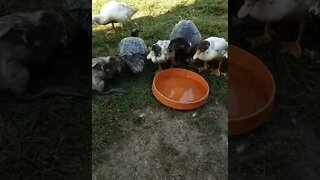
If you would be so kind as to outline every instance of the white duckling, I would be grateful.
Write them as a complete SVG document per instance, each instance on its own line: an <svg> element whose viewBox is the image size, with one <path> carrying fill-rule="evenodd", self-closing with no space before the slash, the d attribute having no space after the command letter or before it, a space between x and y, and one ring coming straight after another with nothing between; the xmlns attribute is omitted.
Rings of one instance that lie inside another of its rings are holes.
<svg viewBox="0 0 320 180"><path fill-rule="evenodd" d="M96 22L102 25L106 25L107 24L112 23L112 28L115 29L114 24L115 23L123 23L128 21L137 11L136 9L130 6L127 3L123 2L111 1L105 4L104 4L100 12L100 14L92 16L92 23L94 23Z"/></svg>
<svg viewBox="0 0 320 180"><path fill-rule="evenodd" d="M197 50L193 57L193 59L198 59L204 61L204 66L200 68L199 67L199 72L206 70L210 66L206 64L208 63L206 62L214 60L219 60L219 64L218 68L213 70L212 74L215 74L216 76L220 76L220 69L223 58L228 58L228 43L224 38L214 37L210 37L206 39L202 41L201 41L197 47Z"/></svg>
<svg viewBox="0 0 320 180"><path fill-rule="evenodd" d="M147 59L151 59L152 62L156 64L158 64L158 72L162 70L162 64L166 62L170 59L168 52L168 47L170 43L170 40L158 40L157 42L150 47L149 48L150 53L148 54Z"/></svg>
<svg viewBox="0 0 320 180"><path fill-rule="evenodd" d="M238 17L241 18L245 17L248 15L257 20L262 22L266 22L265 28L264 35L255 39L253 43L254 46L258 45L262 43L269 43L272 39L272 34L275 34L271 30L269 24L270 23L276 22L287 19L296 19L300 22L299 25L299 34L296 40L292 43L288 44L286 48L282 51L290 53L298 57L302 56L301 55L301 48L299 43L302 33L304 26L304 19L308 13L312 11L316 14L317 11L314 10L314 8L320 0L245 0L244 3L238 12Z"/></svg>

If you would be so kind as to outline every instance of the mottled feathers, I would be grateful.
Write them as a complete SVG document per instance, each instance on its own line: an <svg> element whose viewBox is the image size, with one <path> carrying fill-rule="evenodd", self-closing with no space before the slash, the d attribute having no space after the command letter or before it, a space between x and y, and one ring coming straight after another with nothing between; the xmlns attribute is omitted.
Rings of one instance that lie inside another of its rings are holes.
<svg viewBox="0 0 320 180"><path fill-rule="evenodd" d="M170 43L170 41L168 40L159 40L149 48L150 52L147 57L147 59L151 59L153 63L155 63L160 64L165 62L168 61L169 57L168 56L168 47Z"/></svg>
<svg viewBox="0 0 320 180"><path fill-rule="evenodd" d="M145 60L147 55L147 50L148 50L146 45L142 38L136 37L127 37L123 39L122 39L119 44L119 54L122 59L126 62L134 74L135 73L142 72L145 64Z"/></svg>
<svg viewBox="0 0 320 180"><path fill-rule="evenodd" d="M121 62L117 59L113 57L109 56L105 57L99 57L92 59L92 89L101 92L104 90L105 86L106 80L113 78L113 77L116 73L121 72Z"/></svg>
<svg viewBox="0 0 320 180"><path fill-rule="evenodd" d="M191 43L191 46L197 44L201 41L201 35L198 29L194 23L190 20L182 20L178 23L177 23L172 31L170 36L170 40L172 40L178 38L183 38L187 40L187 41Z"/></svg>

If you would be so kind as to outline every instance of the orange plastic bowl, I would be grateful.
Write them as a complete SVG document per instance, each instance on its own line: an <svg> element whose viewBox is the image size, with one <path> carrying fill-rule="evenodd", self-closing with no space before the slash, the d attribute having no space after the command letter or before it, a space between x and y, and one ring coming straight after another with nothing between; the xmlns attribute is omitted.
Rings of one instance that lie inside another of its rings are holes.
<svg viewBox="0 0 320 180"><path fill-rule="evenodd" d="M251 131L261 125L266 121L267 121L272 110L276 89L274 80L272 75L268 69L260 60L243 49L230 45L229 48L228 75L229 73L228 86L228 101L228 126L229 136L242 134Z"/></svg>
<svg viewBox="0 0 320 180"><path fill-rule="evenodd" d="M156 99L160 101L163 104L171 108L181 110L190 110L195 109L205 104L208 98L209 88L208 84L205 79L198 74L194 72L185 69L177 68L173 68L165 70L159 72L154 78L152 86L152 91Z"/></svg>

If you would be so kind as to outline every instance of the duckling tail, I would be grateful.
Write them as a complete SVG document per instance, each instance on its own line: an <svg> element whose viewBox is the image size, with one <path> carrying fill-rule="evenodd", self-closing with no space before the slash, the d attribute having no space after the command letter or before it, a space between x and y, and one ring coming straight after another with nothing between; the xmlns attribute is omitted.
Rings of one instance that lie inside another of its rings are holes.
<svg viewBox="0 0 320 180"><path fill-rule="evenodd" d="M145 55L141 54L132 54L134 55L129 55L123 56L123 58L128 65L132 71L133 73L137 73L142 72L145 64Z"/></svg>
<svg viewBox="0 0 320 180"><path fill-rule="evenodd" d="M98 15L92 15L92 24L96 22L99 23L100 16Z"/></svg>

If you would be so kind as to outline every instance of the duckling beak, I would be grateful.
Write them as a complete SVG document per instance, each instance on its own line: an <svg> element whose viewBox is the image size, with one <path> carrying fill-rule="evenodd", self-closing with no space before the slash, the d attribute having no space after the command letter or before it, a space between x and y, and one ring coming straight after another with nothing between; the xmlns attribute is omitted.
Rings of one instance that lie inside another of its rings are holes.
<svg viewBox="0 0 320 180"><path fill-rule="evenodd" d="M131 17L132 16L138 12L138 9L134 8L131 8L131 15L132 13Z"/></svg>
<svg viewBox="0 0 320 180"><path fill-rule="evenodd" d="M237 15L239 18L243 18L247 16L251 11L255 3L256 3L255 0L245 0L244 4L242 5L237 14Z"/></svg>
<svg viewBox="0 0 320 180"><path fill-rule="evenodd" d="M194 56L193 55L193 59L197 59L200 54L201 54L200 50L197 50Z"/></svg>
<svg viewBox="0 0 320 180"><path fill-rule="evenodd" d="M147 56L147 59L151 59L151 50L149 48L150 52Z"/></svg>

